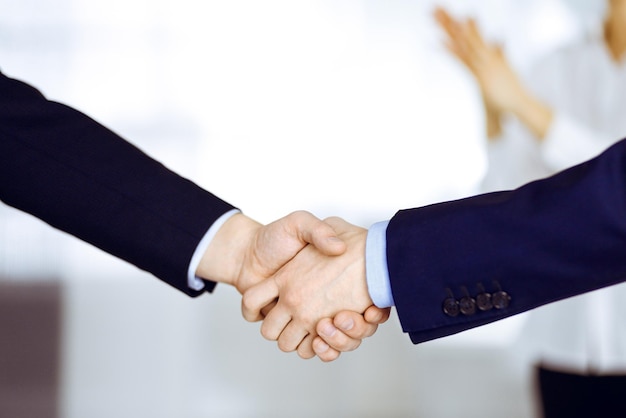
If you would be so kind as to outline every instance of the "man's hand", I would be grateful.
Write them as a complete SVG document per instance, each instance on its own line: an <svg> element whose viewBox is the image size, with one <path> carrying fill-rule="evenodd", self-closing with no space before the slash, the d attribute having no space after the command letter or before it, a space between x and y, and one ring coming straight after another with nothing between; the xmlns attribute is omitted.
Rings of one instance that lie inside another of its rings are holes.
<svg viewBox="0 0 626 418"><path fill-rule="evenodd" d="M386 308L382 309L372 305L367 309L363 315L349 311L343 311L337 314L332 320L328 318L323 319L317 324L316 329L319 336L315 337L310 348L304 344L298 345L298 355L303 358L309 358L317 355L323 362L329 362L338 358L341 352L352 351L359 347L363 339L372 335L376 332L378 325L387 321L390 314L390 308Z"/></svg>
<svg viewBox="0 0 626 418"><path fill-rule="evenodd" d="M207 249L196 272L198 276L206 279L233 285L241 294L250 287L270 277L291 260L304 248L310 244L327 256L338 256L345 252L346 246L331 226L307 212L297 211L266 226L264 226L242 214L233 215L220 229ZM389 310L381 310L372 305L364 315L354 312L342 312L333 320L326 318L322 323L329 322L332 328L325 327L324 340L318 337L314 347L312 338L305 344L299 345L299 353L304 359L317 355L324 361L331 361L339 357L340 353L356 349L360 344L362 339L372 335L379 325L389 318ZM277 295L261 308L259 319L265 316L276 303Z"/></svg>
<svg viewBox="0 0 626 418"><path fill-rule="evenodd" d="M205 252L196 271L197 276L205 279L232 285L241 293L250 287L273 275L310 243L322 254L336 256L344 253L346 246L337 235L331 226L306 211L298 211L265 226L242 214L233 215L220 229Z"/></svg>
<svg viewBox="0 0 626 418"><path fill-rule="evenodd" d="M294 351L303 343L303 349L298 352L307 359L311 354L313 341L317 335L316 326L322 318L332 318L342 311L352 311L361 315L372 304L365 278L365 243L367 230L350 224L339 218L330 218L325 221L332 227L347 246L347 250L339 255L330 255L320 252L315 246L308 246L269 279L250 288L244 293L242 309L244 317L251 321L256 321L264 318L261 330L263 336L270 340L277 340L280 349L284 351ZM278 302L265 317L262 312L263 308L275 301L278 295Z"/></svg>

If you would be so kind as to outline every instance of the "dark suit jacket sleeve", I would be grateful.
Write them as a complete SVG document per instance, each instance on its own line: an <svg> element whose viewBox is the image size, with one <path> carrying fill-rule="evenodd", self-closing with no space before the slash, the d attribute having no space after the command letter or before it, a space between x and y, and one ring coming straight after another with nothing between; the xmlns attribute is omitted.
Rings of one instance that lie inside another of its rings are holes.
<svg viewBox="0 0 626 418"><path fill-rule="evenodd" d="M409 333L413 342L417 343L448 335L500 319L561 299L621 282L626 278L626 140L622 140L596 158L546 179L530 183L516 190L492 193L415 209L400 211L391 220L387 229L387 260L393 296L404 331ZM487 296L497 296L497 307L490 307ZM511 299L506 299L499 291L506 292ZM479 299L484 310L477 308Z"/></svg>
<svg viewBox="0 0 626 418"><path fill-rule="evenodd" d="M190 295L200 294L187 287L187 269L192 255L199 241L215 220L234 207L177 175L89 117L69 107L47 100L34 88L0 74L0 199L10 205L27 212L52 225L154 274L171 285ZM206 290L211 290L214 284L209 282Z"/></svg>

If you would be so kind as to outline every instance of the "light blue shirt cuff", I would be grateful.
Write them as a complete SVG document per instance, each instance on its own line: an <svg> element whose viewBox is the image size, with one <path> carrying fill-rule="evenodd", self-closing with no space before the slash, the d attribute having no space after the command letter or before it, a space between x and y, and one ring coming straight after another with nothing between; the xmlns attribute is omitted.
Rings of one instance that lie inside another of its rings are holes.
<svg viewBox="0 0 626 418"><path fill-rule="evenodd" d="M395 305L393 298L388 270L386 248L386 231L389 221L384 221L372 225L368 231L366 243L366 277L368 289L371 298L375 305L380 308L387 308Z"/></svg>
<svg viewBox="0 0 626 418"><path fill-rule="evenodd" d="M205 234L199 243L194 252L189 265L187 274L188 284L189 288L198 291L203 289L205 285L202 279L198 278L195 274L201 259L206 250L218 231L224 223L234 215L241 212L237 209L233 209L225 213L214 222Z"/></svg>

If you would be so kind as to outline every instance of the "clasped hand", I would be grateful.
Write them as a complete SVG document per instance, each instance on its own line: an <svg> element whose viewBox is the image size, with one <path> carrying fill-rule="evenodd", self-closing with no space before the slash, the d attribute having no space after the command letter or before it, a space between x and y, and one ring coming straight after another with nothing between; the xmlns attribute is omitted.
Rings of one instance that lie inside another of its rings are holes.
<svg viewBox="0 0 626 418"><path fill-rule="evenodd" d="M278 341L279 348L284 351L297 351L302 358L310 358L316 355L323 361L333 361L342 352L356 349L364 338L372 335L379 325L389 318L389 309L380 309L374 306L368 292L365 276L365 244L367 230L350 224L338 217L321 221L308 212L298 211L267 225L263 226L242 214L235 215L221 227L202 258L196 274L200 277L232 285L242 294L242 313L248 321L264 320L260 331L265 338Z"/></svg>
<svg viewBox="0 0 626 418"><path fill-rule="evenodd" d="M365 277L365 242L367 231L350 224L339 218L329 218L325 222L333 228L337 235L346 245L346 251L340 254L327 255L311 244L302 250L273 276L248 289L243 295L242 309L244 318L250 321L264 320L260 331L265 338L278 341L279 348L284 351L297 351L301 357L308 358L316 355L314 347L325 348L317 335L334 336L336 332L327 322L321 324L319 333L316 326L325 318L333 318L342 311L350 311L362 315L373 304L368 292ZM263 313L263 309L268 306L272 306L269 312Z"/></svg>

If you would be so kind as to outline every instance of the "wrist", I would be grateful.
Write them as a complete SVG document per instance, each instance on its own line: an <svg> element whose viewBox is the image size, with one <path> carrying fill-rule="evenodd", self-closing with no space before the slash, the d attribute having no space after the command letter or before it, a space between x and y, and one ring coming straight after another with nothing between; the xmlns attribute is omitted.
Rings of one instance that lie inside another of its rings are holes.
<svg viewBox="0 0 626 418"><path fill-rule="evenodd" d="M507 104L506 111L511 114L512 114L521 119L523 119L524 115L527 113L529 106L535 106L535 98L528 93L525 89L519 87L514 89L513 88L513 92L510 96L510 100Z"/></svg>
<svg viewBox="0 0 626 418"><path fill-rule="evenodd" d="M536 138L540 140L544 138L548 130L552 120L552 111L550 107L532 95L524 94L519 96L520 97L512 111L518 118L533 134Z"/></svg>
<svg viewBox="0 0 626 418"><path fill-rule="evenodd" d="M242 214L235 214L222 225L205 251L198 265L196 272L196 276L205 279L217 282L228 284L236 287L241 266L255 234L261 226L260 224L248 217Z"/></svg>

